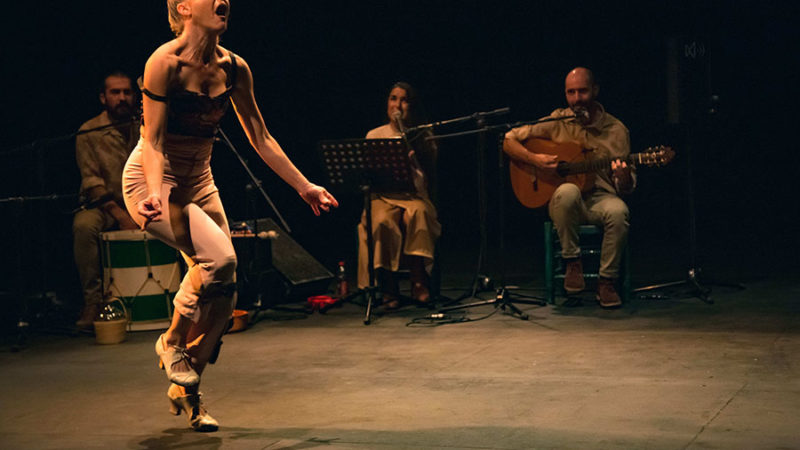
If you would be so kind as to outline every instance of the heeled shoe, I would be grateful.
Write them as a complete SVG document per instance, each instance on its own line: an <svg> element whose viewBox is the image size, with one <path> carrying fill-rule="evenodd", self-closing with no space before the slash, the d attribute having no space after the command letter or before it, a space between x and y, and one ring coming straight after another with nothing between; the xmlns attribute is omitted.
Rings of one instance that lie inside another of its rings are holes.
<svg viewBox="0 0 800 450"><path fill-rule="evenodd" d="M196 371L191 367L190 358L186 353L185 348L177 346L164 344L165 334L159 336L154 348L159 357L159 367L165 371L169 380L173 383L186 387L190 387L199 383L200 378ZM175 366L183 361L189 367L189 371L176 371L172 369Z"/></svg>
<svg viewBox="0 0 800 450"><path fill-rule="evenodd" d="M201 394L185 394L178 385L172 384L168 390L167 395L170 401L170 405L169 412L177 416L185 412L190 425L194 431L203 432L210 432L217 431L219 427L218 421L209 415L202 402Z"/></svg>

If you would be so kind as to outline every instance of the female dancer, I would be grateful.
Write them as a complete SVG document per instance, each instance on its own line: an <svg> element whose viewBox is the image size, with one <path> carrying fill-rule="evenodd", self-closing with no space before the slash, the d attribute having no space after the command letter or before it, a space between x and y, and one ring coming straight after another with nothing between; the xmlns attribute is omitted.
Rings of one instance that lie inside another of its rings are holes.
<svg viewBox="0 0 800 450"><path fill-rule="evenodd" d="M215 358L219 340L224 332L235 303L235 275L236 258L230 237L228 224L209 166L214 134L230 100L252 145L263 160L309 204L316 215L338 205L337 200L323 188L309 182L294 166L267 130L254 98L252 73L244 59L219 46L219 37L228 27L230 0L167 0L170 25L177 37L158 48L147 61L143 81L143 123L142 138L128 160L123 175L125 205L141 227L182 252L190 266L174 299L175 310L169 329L158 338L155 348L171 384L168 393L173 415L186 411L191 427L199 431L215 431L218 425L201 404L199 393L200 376L208 362Z"/></svg>
<svg viewBox="0 0 800 450"><path fill-rule="evenodd" d="M417 192L382 194L373 194L371 201L372 219L372 231L374 242L374 265L386 309L394 309L400 306L397 280L393 274L398 270L401 256L407 259L410 271L412 297L416 302L424 304L430 302L429 281L430 270L433 266L435 243L441 232L436 209L429 198L428 187L433 174L437 150L434 142L425 140L428 130L408 137L414 149L409 155L414 169L414 184ZM387 100L387 124L368 131L366 139L396 138L401 137L404 129L424 124L424 112L415 90L407 82L396 82L390 89ZM359 247L358 284L361 289L368 285L368 258L366 224L366 216L364 211L359 227Z"/></svg>

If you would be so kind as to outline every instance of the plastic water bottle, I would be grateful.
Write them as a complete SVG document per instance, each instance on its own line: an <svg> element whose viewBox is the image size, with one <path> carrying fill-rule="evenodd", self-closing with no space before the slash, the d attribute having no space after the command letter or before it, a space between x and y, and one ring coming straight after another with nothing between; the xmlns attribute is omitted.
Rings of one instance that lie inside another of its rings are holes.
<svg viewBox="0 0 800 450"><path fill-rule="evenodd" d="M348 286L346 275L345 261L339 261L338 264L337 274L338 284L337 294L341 299L347 296L349 291Z"/></svg>

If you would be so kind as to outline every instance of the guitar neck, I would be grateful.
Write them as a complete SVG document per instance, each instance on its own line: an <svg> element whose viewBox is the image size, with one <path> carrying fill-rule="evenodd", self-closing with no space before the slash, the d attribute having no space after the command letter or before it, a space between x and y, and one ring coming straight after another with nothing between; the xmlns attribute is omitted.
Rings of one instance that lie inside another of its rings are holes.
<svg viewBox="0 0 800 450"><path fill-rule="evenodd" d="M626 158L601 158L569 163L566 164L566 170L562 170L564 174L570 175L590 172L602 170L607 170L610 166L612 161L619 159L624 161L629 165L634 164L634 165L641 162L641 153L637 153L633 154L629 154Z"/></svg>

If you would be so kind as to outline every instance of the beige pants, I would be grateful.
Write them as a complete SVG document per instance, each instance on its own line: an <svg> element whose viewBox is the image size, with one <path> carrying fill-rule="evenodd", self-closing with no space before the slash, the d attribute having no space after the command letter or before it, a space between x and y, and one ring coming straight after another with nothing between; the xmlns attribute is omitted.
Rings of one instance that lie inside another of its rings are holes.
<svg viewBox="0 0 800 450"><path fill-rule="evenodd" d="M190 266L174 298L175 312L191 319L195 323L189 333L187 350L195 359L205 362L224 331L235 304L235 280L236 256L231 240L227 221L209 165L213 140L208 139L175 137L169 134L164 147L165 163L161 195L161 201L165 208L161 220L147 224L147 231L183 253ZM128 160L123 173L123 189L126 208L139 225L144 221L137 211L137 204L146 198L147 191L142 166L141 140Z"/></svg>
<svg viewBox="0 0 800 450"><path fill-rule="evenodd" d="M98 208L78 211L73 219L73 244L74 256L81 284L85 305L103 303L103 284L100 247L100 233L108 230L116 225L115 219L109 214Z"/></svg>
<svg viewBox="0 0 800 450"><path fill-rule="evenodd" d="M425 267L429 274L433 266L435 243L441 233L441 226L438 221L435 207L427 198L415 195L405 194L387 195L374 195L371 201L372 217L372 229L374 245L374 267L394 271L398 271L402 254L420 256L425 259ZM366 228L366 211L364 211L358 228L359 240L358 269L358 288L369 286L367 237Z"/></svg>
<svg viewBox="0 0 800 450"><path fill-rule="evenodd" d="M629 212L627 206L617 195L597 189L583 196L577 186L571 183L564 183L556 189L549 204L549 213L558 234L562 249L562 258L574 258L580 256L578 227L583 224L591 224L603 228L601 248L599 276L616 280L619 276L620 263L627 240L629 224Z"/></svg>

